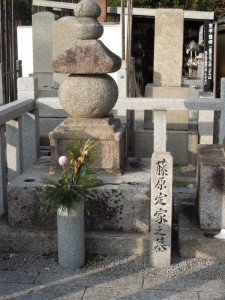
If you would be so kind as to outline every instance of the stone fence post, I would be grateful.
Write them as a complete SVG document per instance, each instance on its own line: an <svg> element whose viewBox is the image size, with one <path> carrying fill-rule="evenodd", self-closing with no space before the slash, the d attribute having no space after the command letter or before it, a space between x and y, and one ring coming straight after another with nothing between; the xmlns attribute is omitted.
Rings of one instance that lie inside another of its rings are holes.
<svg viewBox="0 0 225 300"><path fill-rule="evenodd" d="M156 267L166 267L170 266L171 262L171 252L172 214L172 182L173 164L173 160L171 154L167 152L156 152L152 155L151 164L151 202L150 225L150 265Z"/></svg>
<svg viewBox="0 0 225 300"><path fill-rule="evenodd" d="M213 144L214 123L214 110L199 110L198 117L198 128L200 140L199 143L202 144ZM209 93L201 92L199 98L214 98L212 94L213 93Z"/></svg>
<svg viewBox="0 0 225 300"><path fill-rule="evenodd" d="M6 124L6 133L7 155L8 176L9 182L16 178L16 177L28 167L35 163L39 155L40 142L39 139L39 117L38 110L35 109L33 112L26 112L16 119L8 121ZM18 88L18 100L35 99L37 95L37 79L32 77L24 78L20 77L17 82Z"/></svg>

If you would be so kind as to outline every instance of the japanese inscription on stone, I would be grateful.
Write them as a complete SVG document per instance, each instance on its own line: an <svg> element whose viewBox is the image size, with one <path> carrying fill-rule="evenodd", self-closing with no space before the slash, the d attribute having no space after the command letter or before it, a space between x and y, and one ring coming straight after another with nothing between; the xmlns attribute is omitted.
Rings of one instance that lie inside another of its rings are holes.
<svg viewBox="0 0 225 300"><path fill-rule="evenodd" d="M152 266L159 266L161 267L170 265L171 251L171 237L172 215L172 159L171 155L167 152L163 153L154 153L152 157L151 168L151 222L150 245L150 262Z"/></svg>
<svg viewBox="0 0 225 300"><path fill-rule="evenodd" d="M207 21L205 21L204 24L204 83L204 91L211 92L212 92L213 88L213 58L214 52L213 54L214 44L214 31L213 22Z"/></svg>

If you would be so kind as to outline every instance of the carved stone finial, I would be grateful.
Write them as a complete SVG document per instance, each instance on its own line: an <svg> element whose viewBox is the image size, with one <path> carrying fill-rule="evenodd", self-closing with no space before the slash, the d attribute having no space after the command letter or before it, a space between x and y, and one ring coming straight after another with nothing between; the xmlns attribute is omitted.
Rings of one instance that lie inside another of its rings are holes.
<svg viewBox="0 0 225 300"><path fill-rule="evenodd" d="M103 33L103 28L102 24L99 23L97 19L100 15L101 14L101 10L99 6L95 1L91 0L84 0L80 2L79 2L74 10L75 17L76 17L75 21L75 25L76 35L77 39L84 40L97 39L101 37Z"/></svg>
<svg viewBox="0 0 225 300"><path fill-rule="evenodd" d="M98 18L101 14L101 10L98 4L93 0L84 0L80 2L76 5L76 6L74 10L74 15L77 17L89 17Z"/></svg>

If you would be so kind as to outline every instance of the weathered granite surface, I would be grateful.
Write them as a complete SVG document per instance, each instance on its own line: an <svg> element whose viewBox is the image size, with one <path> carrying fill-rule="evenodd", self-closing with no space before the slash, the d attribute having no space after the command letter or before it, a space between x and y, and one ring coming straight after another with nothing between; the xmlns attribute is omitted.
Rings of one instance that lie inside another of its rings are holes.
<svg viewBox="0 0 225 300"><path fill-rule="evenodd" d="M64 79L60 86L59 91L59 95L60 101L66 112L71 116L78 118L100 118L104 117L111 111L115 104L117 100L118 94L118 89L117 85L115 81L112 77L107 74L97 75L99 76L91 75L71 75Z"/></svg>
<svg viewBox="0 0 225 300"><path fill-rule="evenodd" d="M199 216L200 228L204 230L219 230L225 227L225 220L224 216L225 210L225 159L223 145L200 145L198 151L198 204Z"/></svg>
<svg viewBox="0 0 225 300"><path fill-rule="evenodd" d="M99 74L110 73L115 72L120 69L121 65L121 58L109 50L100 40L78 40L72 45L67 48L64 53L59 55L52 60L52 68L54 72L64 73L81 74Z"/></svg>
<svg viewBox="0 0 225 300"><path fill-rule="evenodd" d="M115 231L132 232L149 233L149 227L150 195L149 191L150 181L149 160L140 160L131 159L124 174L120 176L100 174L99 179L106 183L106 185L89 191L85 198L86 215L85 220L85 226L87 231ZM33 166L16 178L9 186L8 196L9 213L8 217L10 225L25 228L35 228L56 229L56 213L50 212L46 204L40 201L42 190L44 186L43 179L47 177L53 179L57 180L57 175L50 175L50 157L42 157L37 164Z"/></svg>
<svg viewBox="0 0 225 300"><path fill-rule="evenodd" d="M155 85L170 86L181 86L182 69L183 57L183 31L184 23L183 10L179 9L156 9L155 27L154 60L154 77L153 81Z"/></svg>
<svg viewBox="0 0 225 300"><path fill-rule="evenodd" d="M76 42L67 48L63 53L52 59L52 68L54 72L72 74L63 80L60 86L59 93L59 99L63 107L69 114L75 118L101 118L107 116L114 106L118 97L118 88L114 79L106 73L118 71L121 66L121 58L110 51L102 42L98 40L101 36L103 32L103 26L98 22L97 18L100 14L100 8L96 2L91 0L85 0L80 2L74 11L76 16L74 23L75 38Z"/></svg>
<svg viewBox="0 0 225 300"><path fill-rule="evenodd" d="M100 16L101 12L101 10L98 4L93 0L82 0L84 1L80 2L75 6L74 13L76 17L94 17L96 18Z"/></svg>
<svg viewBox="0 0 225 300"><path fill-rule="evenodd" d="M87 139L90 138L97 141L99 149L98 164L99 168L107 172L107 173L120 174L123 172L125 164L125 125L121 124L119 119L114 119L112 115L110 115L106 118L91 119L85 118L76 119L74 118L68 118L51 132L49 135L50 139L51 151L52 164L53 168L57 168L58 164L58 157L66 154L65 144L75 139L75 135L82 136L83 139Z"/></svg>

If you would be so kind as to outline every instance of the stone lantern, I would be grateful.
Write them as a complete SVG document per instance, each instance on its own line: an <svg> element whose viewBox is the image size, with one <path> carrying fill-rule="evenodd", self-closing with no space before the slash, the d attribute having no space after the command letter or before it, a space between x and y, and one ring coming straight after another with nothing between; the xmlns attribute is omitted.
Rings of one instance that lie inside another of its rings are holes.
<svg viewBox="0 0 225 300"><path fill-rule="evenodd" d="M118 88L116 83L112 77L106 73L116 72L121 66L121 58L110 51L99 39L103 33L103 27L97 20L101 13L101 9L95 1L91 0L84 0L75 5L74 13L75 17L74 26L74 43L69 46L64 53L52 59L52 68L54 72L69 74L62 82L59 88L59 99L62 106L69 115L69 117L50 133L50 140L52 155L52 166L57 168L58 157L65 154L65 143L73 139L76 134L85 139L91 138L95 140L99 140L99 167L107 172L117 174L121 174L124 167L125 159L125 126L121 124L120 120L113 117L110 113L116 103L118 96Z"/></svg>

